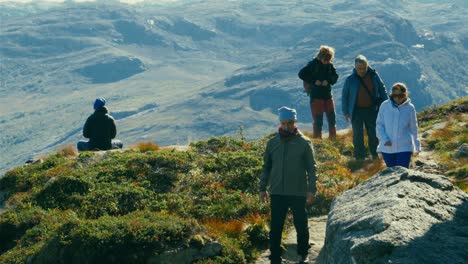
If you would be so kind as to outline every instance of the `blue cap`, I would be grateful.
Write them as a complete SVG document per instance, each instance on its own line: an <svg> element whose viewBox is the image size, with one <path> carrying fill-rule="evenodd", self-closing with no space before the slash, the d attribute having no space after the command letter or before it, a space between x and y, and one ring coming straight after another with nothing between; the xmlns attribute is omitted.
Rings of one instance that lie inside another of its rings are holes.
<svg viewBox="0 0 468 264"><path fill-rule="evenodd" d="M94 109L96 110L104 106L106 102L107 101L103 98L97 98L94 103Z"/></svg>
<svg viewBox="0 0 468 264"><path fill-rule="evenodd" d="M282 121L288 119L293 120L297 120L297 114L295 109L292 109L284 106L278 109L279 115L279 120Z"/></svg>

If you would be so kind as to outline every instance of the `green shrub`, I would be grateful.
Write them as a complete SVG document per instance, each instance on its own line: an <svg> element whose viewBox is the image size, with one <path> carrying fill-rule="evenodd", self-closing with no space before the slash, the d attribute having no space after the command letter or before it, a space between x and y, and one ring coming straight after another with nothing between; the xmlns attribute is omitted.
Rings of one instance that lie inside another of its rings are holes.
<svg viewBox="0 0 468 264"><path fill-rule="evenodd" d="M118 183L139 182L148 181L152 190L158 192L167 192L171 190L179 178L179 174L188 172L191 168L191 164L192 158L190 153L180 152L173 152L165 150L161 150L156 152L149 152L143 153L132 151L116 154L100 162L93 165L93 170L97 172L97 176L101 182L113 182Z"/></svg>
<svg viewBox="0 0 468 264"><path fill-rule="evenodd" d="M242 240L247 242L247 238L239 239L234 239L227 237L218 237L219 241L223 247L220 256L213 257L214 263L235 264L244 263L248 263L246 256L242 248Z"/></svg>
<svg viewBox="0 0 468 264"><path fill-rule="evenodd" d="M197 201L195 209L192 213L195 216L212 218L225 220L238 219L252 213L261 213L263 212L259 204L258 195L247 194L238 191L228 192L221 190L220 192L212 196L206 196L200 197Z"/></svg>
<svg viewBox="0 0 468 264"><path fill-rule="evenodd" d="M91 163L91 162L95 156L95 153L91 151L83 151L85 152L80 152L77 158L77 162L85 164L87 164Z"/></svg>
<svg viewBox="0 0 468 264"><path fill-rule="evenodd" d="M258 166L253 168L248 168L238 169L228 172L221 176L221 178L226 188L226 189L246 192L247 193L254 194L258 192L259 180L259 175L261 175L261 168L262 167Z"/></svg>
<svg viewBox="0 0 468 264"><path fill-rule="evenodd" d="M12 248L16 245L16 241L22 237L27 230L31 228L40 223L47 213L39 207L33 207L26 210L22 210L16 211L10 210L0 215L0 254Z"/></svg>
<svg viewBox="0 0 468 264"><path fill-rule="evenodd" d="M17 192L22 192L30 190L34 186L41 186L47 182L51 177L46 173L50 170L55 170L62 165L64 165L69 161L63 157L58 154L53 154L44 159L42 162L21 166L11 170L5 173L4 177L0 177L0 190L5 191L9 194ZM70 169L69 166L65 166L65 167Z"/></svg>
<svg viewBox="0 0 468 264"><path fill-rule="evenodd" d="M190 219L182 219L172 215L143 211L137 211L124 216L117 217L105 216L95 220L69 221L60 228L57 233L38 255L37 260L42 263L54 263L58 261L64 263L146 263L149 258L165 251L188 245L191 236L200 230L196 222Z"/></svg>
<svg viewBox="0 0 468 264"><path fill-rule="evenodd" d="M112 184L98 184L95 190L84 197L82 203L80 210L86 218L97 218L106 215L110 215L115 216L128 214L128 213L145 208L146 205L151 203L152 198L152 193L144 188L130 184L126 185Z"/></svg>
<svg viewBox="0 0 468 264"><path fill-rule="evenodd" d="M0 177L0 190L3 191L7 191L12 193L15 192L27 190L27 188L18 188L17 186L21 185L20 184L19 182L25 173L25 171L23 167L18 167L8 171L7 171L3 177Z"/></svg>
<svg viewBox="0 0 468 264"><path fill-rule="evenodd" d="M231 153L221 153L214 157L208 157L203 159L202 167L205 172L218 172L220 176L220 181L222 181L227 189L238 190L253 193L258 190L259 176L261 173L263 161L261 157L254 155L250 152L233 152Z"/></svg>
<svg viewBox="0 0 468 264"><path fill-rule="evenodd" d="M265 222L259 222L261 223L256 223L249 226L245 231L247 235L250 242L254 245L260 249L265 249L268 247L269 237L269 231L270 231L267 223Z"/></svg>
<svg viewBox="0 0 468 264"><path fill-rule="evenodd" d="M157 212L169 212L173 214L178 215L182 217L192 217L190 210L193 206L193 202L192 199L194 198L184 193L163 193L159 194L155 193L151 195L151 199L145 208L152 211Z"/></svg>
<svg viewBox="0 0 468 264"><path fill-rule="evenodd" d="M88 180L83 177L79 178L71 176L63 176L50 179L50 180L39 193L35 196L35 200L37 204L46 209L49 208L58 208L62 209L73 208L79 207L84 195L89 192L92 187L92 183Z"/></svg>
<svg viewBox="0 0 468 264"><path fill-rule="evenodd" d="M206 141L201 141L189 144L197 152L201 154L209 154L214 153L225 152L238 151L244 149L245 143L243 140L230 137L226 137L215 137L211 138Z"/></svg>

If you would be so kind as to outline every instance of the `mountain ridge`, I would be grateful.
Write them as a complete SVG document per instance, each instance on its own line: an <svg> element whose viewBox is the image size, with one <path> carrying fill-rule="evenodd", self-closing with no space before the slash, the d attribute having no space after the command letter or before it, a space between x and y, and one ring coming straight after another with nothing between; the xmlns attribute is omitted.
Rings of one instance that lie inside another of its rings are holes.
<svg viewBox="0 0 468 264"><path fill-rule="evenodd" d="M318 46L324 43L334 46L337 50L336 65L340 74L340 79L334 90L339 128L343 128L346 124L339 112L342 81L352 68L352 62L357 53L364 53L382 76L388 87L395 81L405 81L409 86L415 104L419 110L434 104L439 104L466 94L466 70L463 62L467 57L462 29L450 34L430 30L433 22L435 27L444 21L436 19L424 28L420 27L425 16L416 17L420 3L404 4L397 2L393 5L376 1L364 8L361 0L347 6L343 1L333 1L314 5L302 2L271 2L260 4L253 1L228 2L202 1L189 5L183 1L170 5L115 5L98 3L58 5L36 10L27 22L20 16L3 16L0 31L0 52L2 77L0 83L0 128L3 132L0 141L3 148L0 166L3 170L27 160L31 149L50 151L63 139L83 126L83 117L90 113L92 100L101 95L108 99L112 112L126 112L153 103L160 105L157 111L141 113L138 119L131 116L118 121L119 137L129 144L148 139L164 144L176 143L171 137L174 131L180 132L178 142L187 142L215 135L234 134L243 125L247 138L257 139L259 132L270 128L277 106L284 104L298 108L301 125L309 127L311 123L307 99L301 92L301 82L296 78L297 71L311 59ZM462 8L454 11L447 26L458 29L457 21L465 21L459 17L467 11ZM435 13L444 8L431 4L423 4ZM443 67L447 61L452 61L456 68ZM371 45L365 45L366 41L377 41ZM363 10L353 14L358 6ZM334 20L326 19L332 13ZM365 31L377 31L369 35ZM64 114L56 115L57 109ZM433 61L442 61L441 66Z"/></svg>

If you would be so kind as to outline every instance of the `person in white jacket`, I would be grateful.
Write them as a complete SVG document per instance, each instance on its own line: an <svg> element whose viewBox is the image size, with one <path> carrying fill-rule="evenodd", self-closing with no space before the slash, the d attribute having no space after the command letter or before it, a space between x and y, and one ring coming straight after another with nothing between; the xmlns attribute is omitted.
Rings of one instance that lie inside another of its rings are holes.
<svg viewBox="0 0 468 264"><path fill-rule="evenodd" d="M400 166L408 168L410 163L412 154L418 155L421 145L418 136L418 126L415 108L408 97L408 89L404 83L396 83L392 86L390 98L382 103L379 110L376 123L376 130L379 143L377 149L382 155L387 167Z"/></svg>

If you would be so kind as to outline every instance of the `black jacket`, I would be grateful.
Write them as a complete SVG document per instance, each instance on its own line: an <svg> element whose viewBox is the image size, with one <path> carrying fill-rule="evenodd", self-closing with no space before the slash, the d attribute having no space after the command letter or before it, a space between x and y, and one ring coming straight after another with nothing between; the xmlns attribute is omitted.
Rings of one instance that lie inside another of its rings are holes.
<svg viewBox="0 0 468 264"><path fill-rule="evenodd" d="M314 60L310 61L304 68L302 68L298 74L299 78L305 82L310 84L310 88L309 93L311 99L330 99L332 96L331 89L331 85L334 85L338 79L338 75L335 68L333 64L324 64L315 57ZM317 80L322 81L327 80L329 84L326 86L315 86L315 81Z"/></svg>
<svg viewBox="0 0 468 264"><path fill-rule="evenodd" d="M89 142L91 149L108 150L112 148L112 140L116 135L116 126L113 117L109 115L106 107L102 107L98 109L91 115L87 119L83 129L83 136L90 139Z"/></svg>

